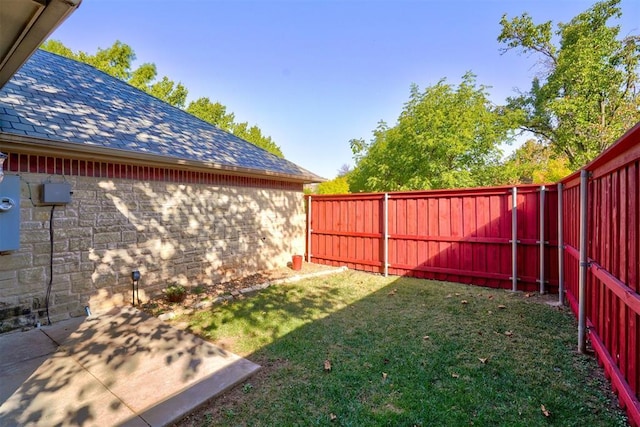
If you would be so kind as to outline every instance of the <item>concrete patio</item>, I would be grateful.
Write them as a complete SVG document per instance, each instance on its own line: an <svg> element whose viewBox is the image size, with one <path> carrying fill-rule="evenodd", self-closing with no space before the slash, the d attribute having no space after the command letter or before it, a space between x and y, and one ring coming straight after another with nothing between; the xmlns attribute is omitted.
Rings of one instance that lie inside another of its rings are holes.
<svg viewBox="0 0 640 427"><path fill-rule="evenodd" d="M20 425L95 426L119 425L134 426L162 426L177 420L194 408L250 376L259 369L258 365L215 346L191 334L174 328L133 308L120 308L86 318L76 318L24 332L0 335L0 426Z"/></svg>

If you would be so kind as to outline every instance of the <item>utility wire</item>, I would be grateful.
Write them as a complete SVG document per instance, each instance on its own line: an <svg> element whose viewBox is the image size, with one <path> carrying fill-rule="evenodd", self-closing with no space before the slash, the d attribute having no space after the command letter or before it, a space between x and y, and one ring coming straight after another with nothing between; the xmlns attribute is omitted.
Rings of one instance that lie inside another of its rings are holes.
<svg viewBox="0 0 640 427"><path fill-rule="evenodd" d="M50 296L52 287L53 275L53 261L54 239L54 235L53 222L55 206L54 204L51 209L49 224L50 251L50 266L49 282L47 288L45 301L47 320L49 325L52 325L49 314Z"/></svg>

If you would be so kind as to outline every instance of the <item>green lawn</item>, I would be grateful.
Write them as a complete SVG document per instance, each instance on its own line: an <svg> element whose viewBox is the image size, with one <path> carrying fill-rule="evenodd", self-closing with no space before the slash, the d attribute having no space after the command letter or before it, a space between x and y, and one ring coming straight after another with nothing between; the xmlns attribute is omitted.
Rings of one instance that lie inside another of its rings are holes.
<svg viewBox="0 0 640 427"><path fill-rule="evenodd" d="M471 425L494 426L626 426L627 422L593 357L577 354L576 349L576 323L568 309L547 306L538 296L441 282L392 277L387 278L356 272L347 273L271 287L255 295L176 320L189 323L192 332L264 366L257 375L184 419L179 425L192 426L223 425L281 426L294 425L388 426L456 426ZM331 364L331 371L325 370L325 360Z"/></svg>

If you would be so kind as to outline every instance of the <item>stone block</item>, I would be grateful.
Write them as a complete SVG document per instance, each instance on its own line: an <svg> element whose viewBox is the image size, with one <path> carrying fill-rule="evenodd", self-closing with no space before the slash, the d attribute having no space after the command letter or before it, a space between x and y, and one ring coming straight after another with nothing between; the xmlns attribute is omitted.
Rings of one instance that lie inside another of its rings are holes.
<svg viewBox="0 0 640 427"><path fill-rule="evenodd" d="M102 206L98 203L97 202L93 203L85 201L83 201L83 202L79 209L79 216L82 217L83 215L87 215L91 214L95 219L95 214L96 214L103 211Z"/></svg>
<svg viewBox="0 0 640 427"><path fill-rule="evenodd" d="M121 239L121 233L119 232L106 232L104 233L96 233L94 236L94 240L93 238L94 243L108 243L119 242Z"/></svg>
<svg viewBox="0 0 640 427"><path fill-rule="evenodd" d="M42 229L43 227L43 223L39 221L28 221L24 220L20 222L20 229L23 230L31 230Z"/></svg>
<svg viewBox="0 0 640 427"><path fill-rule="evenodd" d="M32 213L32 221L48 222L50 217L50 213L51 209L49 208L36 207Z"/></svg>
<svg viewBox="0 0 640 427"><path fill-rule="evenodd" d="M90 272L94 271L95 267L95 266L94 262L89 261L87 262L81 262L79 266L78 270L82 272Z"/></svg>
<svg viewBox="0 0 640 427"><path fill-rule="evenodd" d="M0 297L2 298L3 302L7 302L7 298L8 299L12 297L16 297L16 298L24 293L23 287L19 285L15 279L8 280L0 280Z"/></svg>
<svg viewBox="0 0 640 427"><path fill-rule="evenodd" d="M0 280L6 280L13 279L17 278L17 271L15 270L9 270L5 271L0 271ZM1 261L3 259L1 258L0 258Z"/></svg>
<svg viewBox="0 0 640 427"><path fill-rule="evenodd" d="M16 270L24 268L31 267L33 259L31 253L10 253L6 255L0 255L0 268L2 271L11 270Z"/></svg>
<svg viewBox="0 0 640 427"><path fill-rule="evenodd" d="M119 225L124 222L122 221L126 222L126 218L100 218L96 219L96 226L101 228L101 230L108 231L109 227L116 225Z"/></svg>
<svg viewBox="0 0 640 427"><path fill-rule="evenodd" d="M75 251L88 250L91 246L91 239L87 237L88 238L70 238L68 241L68 250L71 251Z"/></svg>
<svg viewBox="0 0 640 427"><path fill-rule="evenodd" d="M33 230L21 230L21 234L20 239L21 243L29 243L44 242L49 240L49 230L41 229L37 229Z"/></svg>
<svg viewBox="0 0 640 427"><path fill-rule="evenodd" d="M93 278L93 287L98 288L102 288L111 287L115 285L116 283L116 279L115 275L111 274L99 274L97 277Z"/></svg>
<svg viewBox="0 0 640 427"><path fill-rule="evenodd" d="M93 200L97 198L97 192L94 190L90 190L78 188L74 189L73 199L76 200Z"/></svg>
<svg viewBox="0 0 640 427"><path fill-rule="evenodd" d="M82 227L78 227L76 228L63 228L55 231L55 238L58 239L87 237L90 237L94 231L90 228Z"/></svg>
<svg viewBox="0 0 640 427"><path fill-rule="evenodd" d="M50 255L47 253L43 254L34 254L33 259L32 265L35 266L48 266L50 263Z"/></svg>
<svg viewBox="0 0 640 427"><path fill-rule="evenodd" d="M65 263L61 264L54 264L53 267L53 271L56 275L69 273L73 272L78 271L77 264L73 263Z"/></svg>
<svg viewBox="0 0 640 427"><path fill-rule="evenodd" d="M53 305L56 306L62 304L75 303L79 303L80 299L79 300L79 295L73 295L66 293L56 293L52 295Z"/></svg>
<svg viewBox="0 0 640 427"><path fill-rule="evenodd" d="M67 217L65 218L54 218L53 224L54 228L54 230L62 228L65 228L76 227L79 219L71 217Z"/></svg>
<svg viewBox="0 0 640 427"><path fill-rule="evenodd" d="M35 267L33 268L28 268L20 269L18 273L18 282L22 284L37 283L44 283L48 278L45 272L45 267Z"/></svg>
<svg viewBox="0 0 640 427"><path fill-rule="evenodd" d="M49 242L45 242L43 243L37 243L33 245L32 249L32 253L38 255L45 254L49 254L51 250L51 246ZM64 252L68 251L68 240L56 240L54 235L54 253Z"/></svg>
<svg viewBox="0 0 640 427"><path fill-rule="evenodd" d="M71 284L70 275L68 274L57 274L54 272L53 280L52 285L52 289L57 291L62 290L66 290L70 289Z"/></svg>
<svg viewBox="0 0 640 427"><path fill-rule="evenodd" d="M20 218L21 222L24 221L31 221L32 219L32 209L30 208L21 208L20 211ZM21 203L22 206L26 206L24 205L29 204L31 203L23 199Z"/></svg>
<svg viewBox="0 0 640 427"><path fill-rule="evenodd" d="M69 276L72 283L76 283L74 282L79 281L85 280L90 281L92 276L93 270L85 270L83 271L77 271L72 273L71 272Z"/></svg>
<svg viewBox="0 0 640 427"><path fill-rule="evenodd" d="M72 273L71 278L71 289L70 289L73 294L82 294L89 293L95 289L94 283L91 280L91 275L88 277L84 277L79 273Z"/></svg>

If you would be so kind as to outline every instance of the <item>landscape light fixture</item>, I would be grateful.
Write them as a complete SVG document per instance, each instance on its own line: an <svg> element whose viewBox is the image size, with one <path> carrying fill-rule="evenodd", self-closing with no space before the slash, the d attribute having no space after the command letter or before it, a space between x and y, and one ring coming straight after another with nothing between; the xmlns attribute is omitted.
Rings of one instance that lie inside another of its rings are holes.
<svg viewBox="0 0 640 427"><path fill-rule="evenodd" d="M132 300L133 306L136 306L136 296L137 298L137 303L140 304L139 293L139 281L141 277L141 273L137 270L133 270L131 275L132 279Z"/></svg>
<svg viewBox="0 0 640 427"><path fill-rule="evenodd" d="M4 153L0 152L0 184L3 180L4 178L4 166L3 168L4 162L8 156Z"/></svg>

